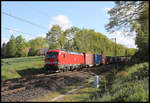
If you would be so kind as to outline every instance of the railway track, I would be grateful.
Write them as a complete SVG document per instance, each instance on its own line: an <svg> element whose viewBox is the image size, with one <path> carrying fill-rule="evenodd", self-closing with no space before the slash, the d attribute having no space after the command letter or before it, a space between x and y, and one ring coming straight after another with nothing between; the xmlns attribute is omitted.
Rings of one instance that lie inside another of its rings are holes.
<svg viewBox="0 0 150 103"><path fill-rule="evenodd" d="M100 70L96 69L101 67L84 68L83 69L82 71L73 71L75 72L70 71L51 74L46 74L44 73L36 75L26 77L11 79L7 80L3 80L1 83L1 95L4 96L10 94L12 94L18 92L23 91L27 89L31 89L39 85L43 85L47 84L47 81L52 81L54 82L65 81L63 80L68 78L66 77L73 77L77 75L83 76L81 75L85 74L86 74L86 73L91 75L92 76L96 74L96 73L103 72L107 71L106 67L109 67L109 65L105 66L102 66L101 69L103 70Z"/></svg>
<svg viewBox="0 0 150 103"><path fill-rule="evenodd" d="M76 83L82 82L86 80L86 79L91 77L92 76L103 73L106 73L114 66L110 65L101 65L103 66L88 68L84 68L80 71L70 71L57 73L51 74L40 74L26 77L20 78L11 79L7 80L3 80L1 83L1 93L2 101L25 101L30 100L39 96L43 96L44 94L51 93L54 91L58 90L64 87L65 86L70 86L75 84Z"/></svg>
<svg viewBox="0 0 150 103"><path fill-rule="evenodd" d="M1 95L5 95L9 94L14 93L25 90L26 89L30 89L37 85L41 85L44 81L45 80L54 80L61 81L65 79L64 76L70 76L70 77L77 74L80 74L78 73L83 71L79 71L71 72L73 71L69 71L67 72L63 72L51 74L40 74L28 77L19 78L11 79L3 81L2 82L1 91L2 89L1 94Z"/></svg>

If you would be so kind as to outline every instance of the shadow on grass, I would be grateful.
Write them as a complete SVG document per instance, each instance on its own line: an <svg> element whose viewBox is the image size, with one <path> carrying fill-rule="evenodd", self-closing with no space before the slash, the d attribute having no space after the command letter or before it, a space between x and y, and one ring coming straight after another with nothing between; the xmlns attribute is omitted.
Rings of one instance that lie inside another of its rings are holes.
<svg viewBox="0 0 150 103"><path fill-rule="evenodd" d="M44 71L43 68L27 68L29 69L21 70L17 70L17 72L21 77L28 76L40 74L45 72Z"/></svg>

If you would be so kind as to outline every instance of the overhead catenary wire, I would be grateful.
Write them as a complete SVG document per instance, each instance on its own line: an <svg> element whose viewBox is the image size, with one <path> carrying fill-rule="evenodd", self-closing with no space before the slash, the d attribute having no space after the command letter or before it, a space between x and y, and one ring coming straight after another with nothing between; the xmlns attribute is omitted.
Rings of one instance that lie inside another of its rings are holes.
<svg viewBox="0 0 150 103"><path fill-rule="evenodd" d="M16 30L11 28L5 27L1 27L7 30L11 30L17 32L19 32L25 34L31 35L35 37L36 36L30 33L28 33L18 30Z"/></svg>
<svg viewBox="0 0 150 103"><path fill-rule="evenodd" d="M38 13L39 13L49 18L51 18L51 16L49 16L46 12L40 11L38 8L38 10L28 5L27 5L29 8L37 12Z"/></svg>
<svg viewBox="0 0 150 103"><path fill-rule="evenodd" d="M5 13L7 12L1 12L4 14L13 18L27 23L35 26L45 30L47 30L49 29L45 27L38 24L32 22L28 20L24 19L20 17L15 16L11 14Z"/></svg>

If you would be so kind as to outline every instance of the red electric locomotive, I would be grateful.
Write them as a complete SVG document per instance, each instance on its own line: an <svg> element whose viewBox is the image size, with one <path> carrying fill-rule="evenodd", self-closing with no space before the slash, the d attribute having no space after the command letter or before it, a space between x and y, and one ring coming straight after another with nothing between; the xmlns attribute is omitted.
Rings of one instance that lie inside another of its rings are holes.
<svg viewBox="0 0 150 103"><path fill-rule="evenodd" d="M84 65L84 54L82 53L71 52L59 50L49 50L46 55L45 58L45 64L44 68L47 70L54 71L64 71L77 69L81 69Z"/></svg>

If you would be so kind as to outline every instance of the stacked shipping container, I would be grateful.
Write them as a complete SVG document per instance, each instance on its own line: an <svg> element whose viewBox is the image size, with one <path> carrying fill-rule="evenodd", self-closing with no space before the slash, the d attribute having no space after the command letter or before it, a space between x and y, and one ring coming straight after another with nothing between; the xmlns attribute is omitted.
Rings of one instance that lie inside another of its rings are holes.
<svg viewBox="0 0 150 103"><path fill-rule="evenodd" d="M85 63L86 67L90 67L94 65L94 58L93 54L88 53L84 53Z"/></svg>
<svg viewBox="0 0 150 103"><path fill-rule="evenodd" d="M98 65L102 64L102 56L100 55L94 54L94 65Z"/></svg>

